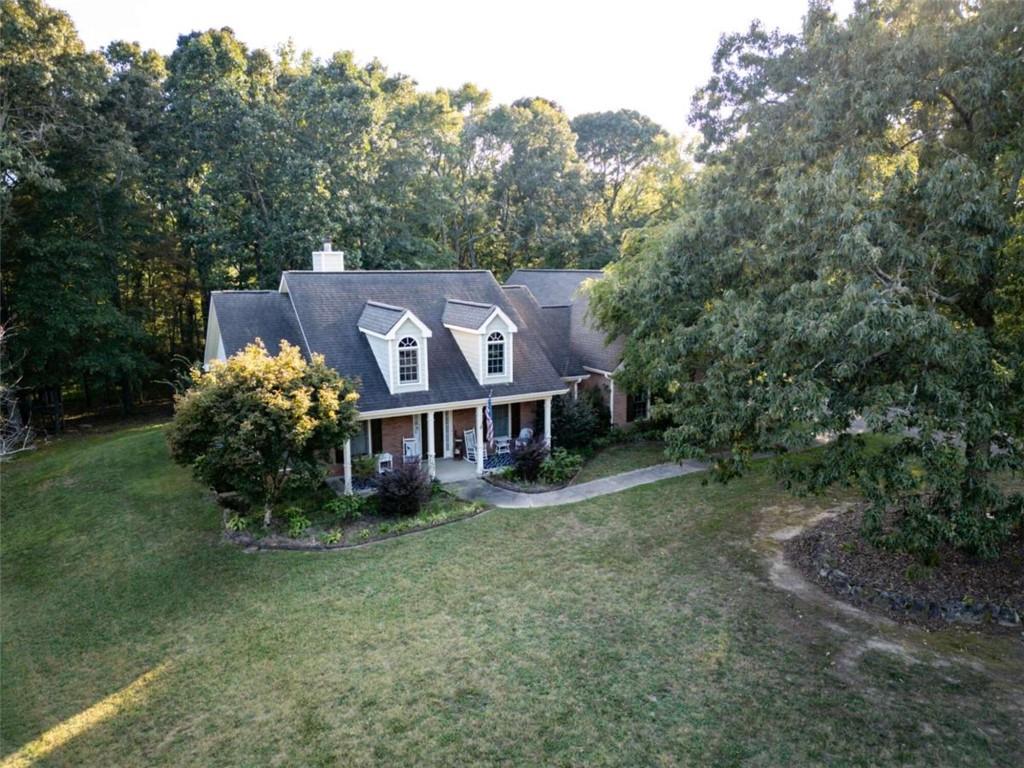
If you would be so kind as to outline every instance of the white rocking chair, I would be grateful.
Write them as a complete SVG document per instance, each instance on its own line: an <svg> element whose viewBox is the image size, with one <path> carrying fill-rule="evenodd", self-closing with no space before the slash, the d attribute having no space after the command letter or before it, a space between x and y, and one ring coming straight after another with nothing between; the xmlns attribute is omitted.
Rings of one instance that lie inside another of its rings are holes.
<svg viewBox="0 0 1024 768"><path fill-rule="evenodd" d="M421 454L418 440L415 437L411 438L403 438L403 464L419 463L421 459Z"/></svg>
<svg viewBox="0 0 1024 768"><path fill-rule="evenodd" d="M465 460L475 463L477 461L476 454L478 448L477 443L475 429L468 429L464 431L465 456ZM484 460L486 460L486 446L481 446L480 449L483 455Z"/></svg>

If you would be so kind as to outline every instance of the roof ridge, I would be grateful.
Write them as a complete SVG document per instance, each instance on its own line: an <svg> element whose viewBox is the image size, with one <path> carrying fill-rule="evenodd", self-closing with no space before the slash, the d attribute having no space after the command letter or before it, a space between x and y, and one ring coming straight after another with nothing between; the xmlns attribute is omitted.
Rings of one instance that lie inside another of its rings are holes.
<svg viewBox="0 0 1024 768"><path fill-rule="evenodd" d="M516 272L566 272L571 273L580 272L603 273L603 269L561 268L516 268L512 274Z"/></svg>
<svg viewBox="0 0 1024 768"><path fill-rule="evenodd" d="M486 308L498 306L492 303L491 304L462 299L456 299L445 297L446 302L456 303L465 305Z"/></svg>
<svg viewBox="0 0 1024 768"><path fill-rule="evenodd" d="M336 271L322 271L306 269L307 270L282 270L287 274L312 275L321 275L326 274L337 275L341 274L350 275L388 274L493 274L490 270L482 269L442 269L432 270L428 269L368 270L355 269Z"/></svg>
<svg viewBox="0 0 1024 768"><path fill-rule="evenodd" d="M386 309L404 312L408 310L404 307L387 304L386 303L368 299L365 303L374 306Z"/></svg>

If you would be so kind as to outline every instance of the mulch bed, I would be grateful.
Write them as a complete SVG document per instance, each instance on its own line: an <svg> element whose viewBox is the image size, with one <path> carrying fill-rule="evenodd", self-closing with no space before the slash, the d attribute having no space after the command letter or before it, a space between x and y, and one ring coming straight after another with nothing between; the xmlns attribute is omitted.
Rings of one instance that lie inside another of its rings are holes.
<svg viewBox="0 0 1024 768"><path fill-rule="evenodd" d="M470 519L489 511L490 507L482 506L475 509L467 506L465 513L448 519L421 525L405 530L397 530L384 533L379 532L380 523L394 524L402 521L393 517L369 515L344 525L333 527L342 529L344 535L341 541L331 544L324 543L319 536L331 529L320 526L313 526L298 539L291 538L285 532L278 530L257 534L246 531L223 531L223 541L243 547L248 552L283 550L288 551L326 551L359 548L386 540L419 533ZM359 536L364 531L368 532L366 536Z"/></svg>
<svg viewBox="0 0 1024 768"><path fill-rule="evenodd" d="M936 628L959 624L976 625L993 631L1019 633L1024 628L1024 541L1019 537L1006 543L997 559L982 560L949 548L940 549L938 565L924 566L913 556L875 548L861 534L862 507L826 519L785 543L785 555L808 578L839 598L856 605L882 611L897 619Z"/></svg>
<svg viewBox="0 0 1024 768"><path fill-rule="evenodd" d="M522 493L542 493L550 491L559 490L566 487L572 483L575 477L563 483L553 484L547 484L539 482L533 483L529 483L524 481L514 480L495 475L485 475L483 479L487 482L499 488Z"/></svg>

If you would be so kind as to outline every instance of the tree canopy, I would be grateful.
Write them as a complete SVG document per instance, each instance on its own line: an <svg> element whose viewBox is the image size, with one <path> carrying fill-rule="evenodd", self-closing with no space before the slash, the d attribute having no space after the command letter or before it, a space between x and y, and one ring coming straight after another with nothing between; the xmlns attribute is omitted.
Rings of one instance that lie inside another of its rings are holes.
<svg viewBox="0 0 1024 768"><path fill-rule="evenodd" d="M662 395L661 413L674 419L668 437L675 456L701 456L724 445L733 458L717 465L723 476L741 470L752 450L801 448L823 432L839 437L809 465L793 465L787 476L813 489L840 480L862 487L871 503L868 527L883 542L921 552L946 543L989 554L1021 519L1024 499L1005 495L991 476L999 470L1021 467L1024 344L1021 300L1024 146L1024 16L1019 2L885 2L859 3L848 20L840 21L823 4L812 3L800 35L781 35L755 24L745 33L723 37L714 58L714 75L693 99L692 120L701 132L701 176L682 215L637 237L634 252L611 268L614 279L599 287L595 308L609 331L628 333L624 383L651 383ZM856 416L892 438L880 447L846 431Z"/></svg>
<svg viewBox="0 0 1024 768"><path fill-rule="evenodd" d="M285 44L275 52L249 48L229 27L184 33L169 57L117 40L101 51L86 51L67 15L37 0L0 0L4 37L0 60L3 78L0 216L3 232L2 323L13 321L12 356L24 361L23 382L28 389L103 398L119 390L127 403L181 355L194 359L202 346L209 295L212 290L275 287L282 269L308 267L309 254L327 236L355 268L491 268L501 276L520 266L600 266L616 258L625 233L676 207L686 170L678 144L648 119L630 112L624 122L637 130L576 127L557 103L529 97L508 105L492 105L488 92L475 85L426 92L377 61L361 64L345 51L320 61ZM619 124L627 113L591 114L581 125Z"/></svg>

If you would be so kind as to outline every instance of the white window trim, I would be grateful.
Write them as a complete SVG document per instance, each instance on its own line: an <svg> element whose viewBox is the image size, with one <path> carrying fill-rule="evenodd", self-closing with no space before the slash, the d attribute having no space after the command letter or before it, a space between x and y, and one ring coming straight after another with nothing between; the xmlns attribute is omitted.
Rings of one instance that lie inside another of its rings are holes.
<svg viewBox="0 0 1024 768"><path fill-rule="evenodd" d="M425 344L414 336L407 335L396 341L396 351L397 385L401 387L415 387L420 385L423 375L421 357L421 351L425 352ZM402 376L401 353L410 347L402 348L401 343L407 338L412 340L415 345L412 349L416 352L416 378L411 380L402 380Z"/></svg>
<svg viewBox="0 0 1024 768"><path fill-rule="evenodd" d="M488 378L504 378L509 375L509 345L511 341L511 334L498 331L492 331L485 336L484 345L484 350L486 358L484 362L485 376ZM501 337L502 353L502 371L495 373L490 373L490 349L492 342L490 337L497 334Z"/></svg>

